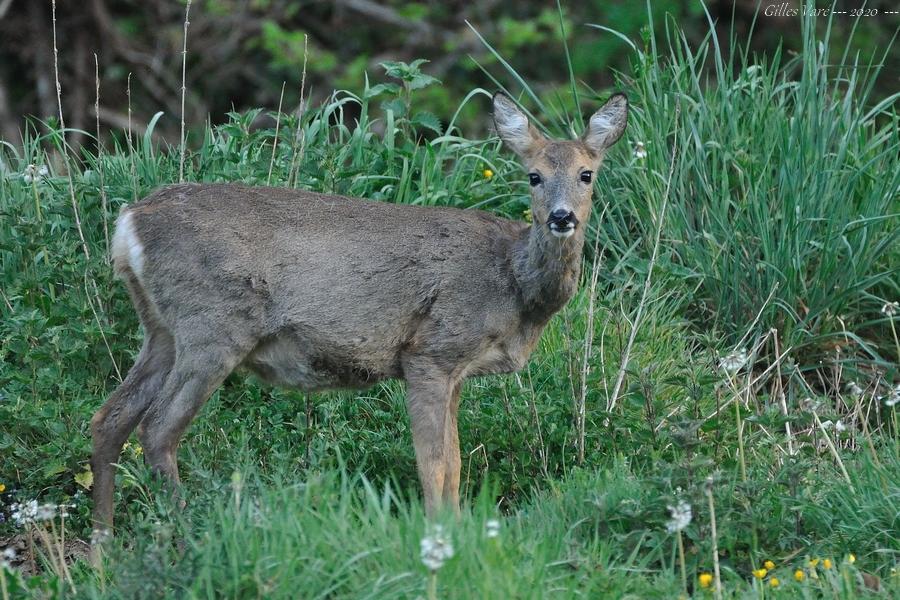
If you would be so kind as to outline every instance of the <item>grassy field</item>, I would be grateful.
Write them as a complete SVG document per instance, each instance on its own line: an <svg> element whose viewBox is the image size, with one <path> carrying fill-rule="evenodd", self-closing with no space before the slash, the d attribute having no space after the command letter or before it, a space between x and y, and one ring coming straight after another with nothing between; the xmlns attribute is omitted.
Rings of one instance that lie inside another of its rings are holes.
<svg viewBox="0 0 900 600"><path fill-rule="evenodd" d="M718 569L723 597L879 598L900 595L900 437L898 433L900 291L900 143L897 95L880 99L870 95L879 67L855 64L853 46L831 48L827 32L805 26L803 55L755 57L735 42L723 51L714 38L689 47L672 25L666 38L621 42L633 65L619 79L633 106L628 130L598 175L582 290L548 327L527 369L515 375L470 380L460 410L465 515L428 526L421 512L402 384L390 381L364 393L305 394L266 387L250 378L233 375L206 405L179 449L187 508L175 508L143 465L136 439L123 452L117 496L118 531L98 569L88 565L71 541L90 538L89 419L131 365L142 335L122 285L114 280L107 260L109 231L119 207L179 177L179 152L155 149L147 137L118 136L116 146L85 155L68 170L60 156L61 132L54 122L29 129L24 151L5 144L0 152L0 544L17 550L0 565L1 597L149 598L369 598L714 597ZM528 186L522 170L496 138L473 139L449 120L418 111L415 93L430 82L410 65L394 65L357 93L337 91L328 103L301 116L279 115L277 130L252 127L257 113L241 114L189 141L184 179L288 185L385 201L482 209L527 220ZM510 69L492 74L557 136L573 134L606 95L573 81L571 97L545 99ZM13 505L33 500L65 509L67 516L27 518ZM462 100L489 109L489 92L478 89ZM358 124L343 119L349 103L362 105ZM422 563L422 550L438 551L442 561Z"/></svg>

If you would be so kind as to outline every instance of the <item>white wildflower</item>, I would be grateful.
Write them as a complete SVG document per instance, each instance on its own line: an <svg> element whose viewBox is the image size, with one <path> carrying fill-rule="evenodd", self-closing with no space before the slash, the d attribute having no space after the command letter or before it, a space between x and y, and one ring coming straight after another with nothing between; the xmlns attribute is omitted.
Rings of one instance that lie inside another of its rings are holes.
<svg viewBox="0 0 900 600"><path fill-rule="evenodd" d="M640 141L635 142L634 154L634 158L640 160L644 160L647 156L647 152L644 143Z"/></svg>
<svg viewBox="0 0 900 600"><path fill-rule="evenodd" d="M725 371L732 374L738 372L747 364L749 357L746 349L734 350L722 359L719 364L719 367Z"/></svg>
<svg viewBox="0 0 900 600"><path fill-rule="evenodd" d="M846 389L847 393L852 397L858 398L863 395L864 391L859 385L856 381L852 381L847 384Z"/></svg>
<svg viewBox="0 0 900 600"><path fill-rule="evenodd" d="M17 554L14 548L9 547L4 549L0 555L0 570L7 569L12 569L11 564L15 559Z"/></svg>
<svg viewBox="0 0 900 600"><path fill-rule="evenodd" d="M96 528L92 530L91 538L90 542L92 546L96 546L101 544L110 538L111 534L109 529L102 529Z"/></svg>
<svg viewBox="0 0 900 600"><path fill-rule="evenodd" d="M881 309L881 313L886 316L891 317L897 314L900 310L900 303L895 301L893 302L886 302Z"/></svg>
<svg viewBox="0 0 900 600"><path fill-rule="evenodd" d="M818 411L821 406L821 402L817 400L813 400L811 397L807 397L799 402L801 410L814 413Z"/></svg>
<svg viewBox="0 0 900 600"><path fill-rule="evenodd" d="M53 504L38 504L37 500L34 499L24 504L14 504L10 507L12 511L11 515L14 522L20 527L45 521L52 520L56 515L59 507Z"/></svg>
<svg viewBox="0 0 900 600"><path fill-rule="evenodd" d="M835 424L835 431L839 434L844 432L847 430L847 426L841 421L843 420L838 420Z"/></svg>
<svg viewBox="0 0 900 600"><path fill-rule="evenodd" d="M500 521L495 519L491 519L485 522L485 534L487 538L498 538L500 531Z"/></svg>
<svg viewBox="0 0 900 600"><path fill-rule="evenodd" d="M831 420L827 420L821 423L821 427L823 430L827 430L831 429L834 425L834 424Z"/></svg>
<svg viewBox="0 0 900 600"><path fill-rule="evenodd" d="M439 525L435 525L430 535L422 538L420 545L421 549L420 556L423 563L430 571L436 571L441 568L444 562L454 556L454 550L452 544L444 535L443 528Z"/></svg>
<svg viewBox="0 0 900 600"><path fill-rule="evenodd" d="M37 166L33 164L29 164L23 171L23 181L27 184L38 183L49 174L49 170L45 165Z"/></svg>
<svg viewBox="0 0 900 600"><path fill-rule="evenodd" d="M885 406L890 407L897 405L900 400L900 384L893 387L887 396L882 396L880 399L884 401Z"/></svg>
<svg viewBox="0 0 900 600"><path fill-rule="evenodd" d="M672 518L666 524L666 528L669 533L674 533L682 530L688 526L692 519L692 511L690 505L686 502L682 500L675 506L667 506Z"/></svg>

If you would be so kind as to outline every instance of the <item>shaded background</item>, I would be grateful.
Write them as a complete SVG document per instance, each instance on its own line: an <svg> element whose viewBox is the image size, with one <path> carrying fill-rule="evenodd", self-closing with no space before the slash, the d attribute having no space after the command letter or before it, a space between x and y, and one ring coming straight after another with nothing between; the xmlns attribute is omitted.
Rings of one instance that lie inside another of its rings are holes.
<svg viewBox="0 0 900 600"><path fill-rule="evenodd" d="M444 83L422 91L417 98L418 107L447 118L473 87L495 88L478 64L496 72L495 59L466 24L466 20L498 50L530 84L547 97L568 97L566 63L559 15L555 2L486 0L475 2L433 0L425 2L354 0L198 0L192 3L188 39L186 118L189 127L225 121L227 111L256 107L277 108L284 83L284 112L298 110L305 34L309 34L307 87L313 105L336 89L361 90L366 73L373 83L386 80L380 61L429 59L423 70ZM60 74L66 122L73 129L94 132L95 52L99 63L101 126L105 136L123 130L128 124L128 81L130 73L133 128L140 134L157 110L166 112L153 132L163 141L178 142L184 0L59 0L57 19ZM53 68L51 4L49 0L0 0L0 138L20 145L25 116L36 122L55 119L57 113ZM649 6L657 32L664 32L666 18L672 18L696 42L709 30L701 0L654 0L648 4L632 1L592 0L562 3L562 25L569 39L574 76L593 89L603 90L614 85L615 70L627 70L628 48L615 35L587 26L589 22L612 27L640 44ZM731 28L742 41L757 18L752 50L761 54L774 52L781 44L787 53L800 47L799 17L763 17L759 9L775 2L711 0L706 5L726 46ZM839 11L865 5L880 12L878 16L857 19L847 16L835 17L834 34L840 43L856 25L854 48L860 48L862 61L878 60L896 32L900 19L884 11L900 9L900 0L837 2ZM893 47L880 82L880 97L900 87L900 53ZM467 106L460 121L466 133L482 132L485 123L476 106ZM76 131L70 141L76 146L88 140Z"/></svg>

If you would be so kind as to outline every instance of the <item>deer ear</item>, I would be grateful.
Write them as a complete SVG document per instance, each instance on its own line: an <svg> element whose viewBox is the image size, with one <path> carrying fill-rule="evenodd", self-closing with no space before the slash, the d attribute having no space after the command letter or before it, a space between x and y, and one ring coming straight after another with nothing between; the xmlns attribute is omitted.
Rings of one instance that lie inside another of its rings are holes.
<svg viewBox="0 0 900 600"><path fill-rule="evenodd" d="M520 156L524 156L530 153L536 145L543 141L544 137L531 125L527 117L507 95L497 92L493 98L493 120L498 134L505 144Z"/></svg>
<svg viewBox="0 0 900 600"><path fill-rule="evenodd" d="M623 94L619 93L614 95L597 111L590 117L587 128L583 135L582 140L593 152L599 155L619 140L627 126L628 106L627 97Z"/></svg>

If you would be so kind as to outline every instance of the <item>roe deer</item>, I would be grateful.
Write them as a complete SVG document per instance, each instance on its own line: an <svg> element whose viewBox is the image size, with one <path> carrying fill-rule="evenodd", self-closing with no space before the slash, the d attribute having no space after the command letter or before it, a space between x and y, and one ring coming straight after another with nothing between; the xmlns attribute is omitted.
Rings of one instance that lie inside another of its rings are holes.
<svg viewBox="0 0 900 600"><path fill-rule="evenodd" d="M148 465L177 485L176 446L198 409L233 370L244 366L269 382L308 390L366 387L386 378L405 379L412 437L427 516L444 506L459 512L460 460L457 421L460 388L465 377L522 369L548 321L572 296L579 282L585 226L591 211L593 176L606 150L620 138L626 126L628 107L625 95L616 94L592 116L581 139L559 142L543 137L506 95L493 96L494 122L500 137L524 162L531 186L532 226L475 210L390 204L297 190L225 184L171 184L120 212L111 249L116 272L124 281L144 329L143 348L126 378L92 419L95 528L112 530L115 463L128 436L136 426Z"/></svg>

